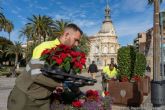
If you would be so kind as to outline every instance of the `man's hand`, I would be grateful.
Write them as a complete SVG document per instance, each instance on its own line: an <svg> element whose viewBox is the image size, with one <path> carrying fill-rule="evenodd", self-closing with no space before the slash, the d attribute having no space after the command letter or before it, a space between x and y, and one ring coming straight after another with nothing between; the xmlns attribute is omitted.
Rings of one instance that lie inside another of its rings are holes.
<svg viewBox="0 0 165 110"><path fill-rule="evenodd" d="M64 92L64 88L62 82L60 86L56 86L54 91L52 92L55 93L60 93Z"/></svg>

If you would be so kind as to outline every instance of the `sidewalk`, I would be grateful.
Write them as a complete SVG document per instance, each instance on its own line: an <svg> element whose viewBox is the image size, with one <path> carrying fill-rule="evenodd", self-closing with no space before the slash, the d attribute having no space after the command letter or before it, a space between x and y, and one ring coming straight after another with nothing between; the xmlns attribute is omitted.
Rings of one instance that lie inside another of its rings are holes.
<svg viewBox="0 0 165 110"><path fill-rule="evenodd" d="M11 90L14 85L15 81L15 78L8 78L0 77L0 110L7 110L7 98ZM152 106L151 102L151 98L150 93L149 95L144 97L144 100L140 107L129 107L118 105L112 105L112 110L165 110L165 105L164 107L154 108ZM102 90L101 79L101 75L99 72L96 76L97 82L94 86L89 86L81 87L80 89L83 91L90 90L88 89L98 90L100 93ZM88 77L90 77L90 74L86 73L82 73L81 75Z"/></svg>

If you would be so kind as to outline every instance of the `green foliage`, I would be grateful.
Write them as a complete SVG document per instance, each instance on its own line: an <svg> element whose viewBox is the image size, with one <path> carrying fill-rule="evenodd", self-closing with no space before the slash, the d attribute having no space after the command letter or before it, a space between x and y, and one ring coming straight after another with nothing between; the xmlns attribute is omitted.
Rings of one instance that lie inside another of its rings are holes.
<svg viewBox="0 0 165 110"><path fill-rule="evenodd" d="M90 42L88 36L87 36L84 34L83 34L80 41L80 45L77 47L80 48L81 51L87 54L89 53L90 47Z"/></svg>
<svg viewBox="0 0 165 110"><path fill-rule="evenodd" d="M144 76L144 74L146 67L146 60L145 56L141 53L138 52L136 55L136 58L134 70L134 74L140 76Z"/></svg>
<svg viewBox="0 0 165 110"><path fill-rule="evenodd" d="M9 66L8 68L6 67L2 67L4 68L0 68L0 76L10 76L11 75Z"/></svg>
<svg viewBox="0 0 165 110"><path fill-rule="evenodd" d="M118 51L117 61L118 63L118 72L120 77L128 77L130 79L132 75L134 72L133 73L134 69L134 65L136 56L135 52L135 48L132 46L129 46L125 47L121 47Z"/></svg>

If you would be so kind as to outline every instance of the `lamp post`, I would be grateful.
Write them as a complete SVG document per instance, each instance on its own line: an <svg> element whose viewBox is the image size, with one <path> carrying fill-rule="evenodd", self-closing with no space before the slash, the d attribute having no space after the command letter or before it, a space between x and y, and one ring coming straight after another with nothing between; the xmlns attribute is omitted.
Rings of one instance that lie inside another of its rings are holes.
<svg viewBox="0 0 165 110"><path fill-rule="evenodd" d="M164 51L163 53L164 44L163 39L165 36L164 37L164 32L163 28L165 25L165 10L161 12L160 13L160 28L161 32L160 30L161 34L161 74L162 72L161 76L162 74L162 79L164 79L165 78L164 67L164 53L163 55Z"/></svg>
<svg viewBox="0 0 165 110"><path fill-rule="evenodd" d="M159 13L158 8L159 3L156 3L160 1L158 0L154 0L155 8L156 11L155 12L154 23L154 27L153 44L153 48L155 49L153 49L154 71L154 79L155 80L151 81L151 101L154 107L155 106L160 106L165 105L165 94L164 96L165 88L165 80L163 80L164 74L164 70L163 53L163 22L165 22L165 11ZM160 56L159 56L161 53L161 64L160 61ZM159 17L159 19L156 19L155 17ZM160 43L160 37L161 39L161 46ZM161 72L160 69L160 63L161 65ZM162 78L160 74L160 73L162 73ZM161 52L160 49L160 45L161 47ZM160 26L159 28L159 24L160 22ZM162 29L161 30L161 31L158 30ZM161 34L161 38L160 36ZM156 55L157 53L157 57ZM157 16L158 15L160 16Z"/></svg>

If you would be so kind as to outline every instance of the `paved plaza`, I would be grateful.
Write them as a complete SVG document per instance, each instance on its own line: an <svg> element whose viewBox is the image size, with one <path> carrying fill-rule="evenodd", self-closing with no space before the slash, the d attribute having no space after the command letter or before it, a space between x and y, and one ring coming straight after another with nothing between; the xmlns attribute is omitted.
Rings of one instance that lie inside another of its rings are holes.
<svg viewBox="0 0 165 110"><path fill-rule="evenodd" d="M13 86L14 86L15 78L10 78L0 77L0 110L7 110L7 98ZM152 105L150 99L150 93L149 95L144 97L144 100L140 107L127 107L119 105L112 105L112 110L165 110L165 107L156 108L152 108ZM91 89L101 91L102 88L101 83L101 75L99 72L96 77L97 79L97 83L93 86L86 86L80 89L83 91L85 91ZM89 77L91 76L87 73L83 73L84 76L89 76Z"/></svg>

